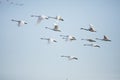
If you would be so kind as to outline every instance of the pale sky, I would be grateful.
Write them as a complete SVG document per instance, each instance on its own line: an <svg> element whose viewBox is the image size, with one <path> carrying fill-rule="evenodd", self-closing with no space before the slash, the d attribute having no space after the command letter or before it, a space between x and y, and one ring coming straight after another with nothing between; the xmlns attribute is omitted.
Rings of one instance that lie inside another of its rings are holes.
<svg viewBox="0 0 120 80"><path fill-rule="evenodd" d="M120 80L120 49L119 45L120 37L119 39L120 29L120 0L7 0L0 0L0 37L0 80L67 80L65 79L72 80ZM56 21L52 19L42 21L40 24L36 24L37 18L30 17L33 15L38 15L55 16L59 15L63 17L64 21L59 23L60 28L63 32L57 32L45 29L45 27L53 27L53 25ZM108 42L96 40L96 44L100 44L101 48L97 48L88 46L83 46L83 44L91 43L80 39L85 38L93 38L91 39L99 38L103 38L103 35L107 35L112 41ZM58 35L74 35L77 40L71 42L67 42ZM48 44L47 42L40 39L42 37L52 37L57 39L57 43ZM89 28L88 24L93 24L97 32L95 33L90 32L79 29L83 27L85 28ZM18 27L16 22L12 22L11 19L21 20L25 20L28 24L23 25L22 27ZM59 57L62 55L75 56L79 59L76 61L74 60L70 61L65 58ZM24 4L21 6L15 4L17 4ZM9 3L13 2L13 4Z"/></svg>

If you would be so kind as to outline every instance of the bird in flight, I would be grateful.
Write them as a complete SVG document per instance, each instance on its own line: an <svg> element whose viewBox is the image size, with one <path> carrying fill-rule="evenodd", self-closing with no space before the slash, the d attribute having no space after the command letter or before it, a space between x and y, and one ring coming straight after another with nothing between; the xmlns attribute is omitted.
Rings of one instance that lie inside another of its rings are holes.
<svg viewBox="0 0 120 80"><path fill-rule="evenodd" d="M82 39L80 40L85 40L91 42L97 42L95 40L91 39Z"/></svg>
<svg viewBox="0 0 120 80"><path fill-rule="evenodd" d="M67 41L72 41L77 39L73 36L71 35L60 35L60 37L64 37L61 39L65 39Z"/></svg>
<svg viewBox="0 0 120 80"><path fill-rule="evenodd" d="M28 24L26 22L22 20L18 20L12 19L11 21L17 22L18 23L18 27L23 26L21 25Z"/></svg>
<svg viewBox="0 0 120 80"><path fill-rule="evenodd" d="M100 46L96 44L84 44L84 46L87 46L96 47L100 48Z"/></svg>
<svg viewBox="0 0 120 80"><path fill-rule="evenodd" d="M107 41L111 41L108 37L104 35L103 38L104 39L95 38L98 40Z"/></svg>
<svg viewBox="0 0 120 80"><path fill-rule="evenodd" d="M61 57L69 58L67 59L69 60L78 60L78 58L74 56L66 56L62 55Z"/></svg>
<svg viewBox="0 0 120 80"><path fill-rule="evenodd" d="M60 32L62 31L60 30L58 24L54 24L54 28L44 27L47 29Z"/></svg>
<svg viewBox="0 0 120 80"><path fill-rule="evenodd" d="M56 42L54 43L58 42L53 38L39 38L42 40L48 40L48 43Z"/></svg>
<svg viewBox="0 0 120 80"><path fill-rule="evenodd" d="M49 16L41 15L31 15L31 17L37 17L38 19L37 20L37 24L38 24L42 21L49 18L47 17Z"/></svg>
<svg viewBox="0 0 120 80"><path fill-rule="evenodd" d="M52 17L48 16L48 18L56 19L56 20L60 21L64 21L64 19L60 16Z"/></svg>
<svg viewBox="0 0 120 80"><path fill-rule="evenodd" d="M84 28L81 28L81 30L84 30L92 32L96 32L96 30L92 27L95 27L91 24L89 24L89 28L88 29Z"/></svg>

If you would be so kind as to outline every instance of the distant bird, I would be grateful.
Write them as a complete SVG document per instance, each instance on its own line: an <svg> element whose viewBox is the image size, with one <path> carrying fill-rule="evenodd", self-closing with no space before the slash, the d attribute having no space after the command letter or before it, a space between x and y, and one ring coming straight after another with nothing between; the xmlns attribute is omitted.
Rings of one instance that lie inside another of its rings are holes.
<svg viewBox="0 0 120 80"><path fill-rule="evenodd" d="M84 46L87 46L96 47L100 48L100 46L96 44L84 44Z"/></svg>
<svg viewBox="0 0 120 80"><path fill-rule="evenodd" d="M27 24L25 21L21 20L16 20L12 19L11 21L17 22L19 27L25 24Z"/></svg>
<svg viewBox="0 0 120 80"><path fill-rule="evenodd" d="M54 42L58 42L54 39L52 38L39 38L42 40L48 40L48 43Z"/></svg>
<svg viewBox="0 0 120 80"><path fill-rule="evenodd" d="M103 39L95 38L98 40L107 41L111 41L108 37L104 35Z"/></svg>
<svg viewBox="0 0 120 80"><path fill-rule="evenodd" d="M72 41L77 39L73 36L71 35L59 35L64 38L61 39L66 39L66 41Z"/></svg>
<svg viewBox="0 0 120 80"><path fill-rule="evenodd" d="M54 28L44 27L47 29L49 29L55 31L61 32L61 30L59 28L58 24L54 24Z"/></svg>
<svg viewBox="0 0 120 80"><path fill-rule="evenodd" d="M42 16L35 15L31 15L31 17L37 17L38 19L37 20L37 24L38 24L42 21L49 18L47 17L49 16L41 15Z"/></svg>
<svg viewBox="0 0 120 80"><path fill-rule="evenodd" d="M78 58L74 56L66 56L62 55L61 57L65 57L69 59L67 60L78 60Z"/></svg>
<svg viewBox="0 0 120 80"><path fill-rule="evenodd" d="M84 30L92 32L96 32L96 30L92 27L95 27L91 24L89 24L89 28L88 29L82 28L80 29L83 30Z"/></svg>
<svg viewBox="0 0 120 80"><path fill-rule="evenodd" d="M59 21L64 21L64 20L61 16L51 17L49 15L48 19L49 18L55 19Z"/></svg>
<svg viewBox="0 0 120 80"><path fill-rule="evenodd" d="M91 42L97 42L95 40L91 39L82 39L80 40L85 40Z"/></svg>

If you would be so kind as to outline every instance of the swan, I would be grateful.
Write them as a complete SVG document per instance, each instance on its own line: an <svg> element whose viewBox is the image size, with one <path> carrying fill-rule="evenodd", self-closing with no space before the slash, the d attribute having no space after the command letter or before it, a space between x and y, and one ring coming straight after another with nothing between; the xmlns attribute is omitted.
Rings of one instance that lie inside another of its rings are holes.
<svg viewBox="0 0 120 80"><path fill-rule="evenodd" d="M66 39L66 41L72 41L77 39L73 36L71 35L61 35L59 36L64 38L62 39Z"/></svg>
<svg viewBox="0 0 120 80"><path fill-rule="evenodd" d="M54 24L54 28L44 27L47 29L49 29L55 31L61 32L61 30L59 28L58 24Z"/></svg>
<svg viewBox="0 0 120 80"><path fill-rule="evenodd" d="M97 42L95 40L91 39L80 39L82 40L86 40L90 42Z"/></svg>
<svg viewBox="0 0 120 80"><path fill-rule="evenodd" d="M88 29L84 28L81 28L81 30L84 30L92 32L96 32L96 30L92 27L95 27L91 24L89 24L89 28Z"/></svg>
<svg viewBox="0 0 120 80"><path fill-rule="evenodd" d="M49 18L55 19L59 21L64 21L64 20L61 16L51 17L49 15L48 19Z"/></svg>
<svg viewBox="0 0 120 80"><path fill-rule="evenodd" d="M52 38L39 38L42 40L48 40L48 43L54 42L58 42L54 39Z"/></svg>
<svg viewBox="0 0 120 80"><path fill-rule="evenodd" d="M37 20L37 24L38 24L43 20L48 19L48 16L42 15L41 16L35 15L31 15L31 17L37 17L38 19Z"/></svg>
<svg viewBox="0 0 120 80"><path fill-rule="evenodd" d="M21 20L16 20L12 19L11 21L18 22L18 27L23 26L21 25L27 24L25 21Z"/></svg>
<svg viewBox="0 0 120 80"><path fill-rule="evenodd" d="M96 47L100 48L100 46L96 44L84 44L84 46L87 46Z"/></svg>
<svg viewBox="0 0 120 80"><path fill-rule="evenodd" d="M104 39L95 38L98 40L107 41L111 41L108 37L104 35L103 38Z"/></svg>
<svg viewBox="0 0 120 80"><path fill-rule="evenodd" d="M74 56L66 56L62 55L61 57L65 57L69 59L67 60L78 60L78 58Z"/></svg>

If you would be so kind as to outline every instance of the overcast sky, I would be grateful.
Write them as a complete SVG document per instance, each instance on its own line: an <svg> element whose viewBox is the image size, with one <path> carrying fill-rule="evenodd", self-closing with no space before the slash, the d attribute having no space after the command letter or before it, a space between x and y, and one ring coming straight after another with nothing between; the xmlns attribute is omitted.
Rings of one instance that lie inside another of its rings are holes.
<svg viewBox="0 0 120 80"><path fill-rule="evenodd" d="M0 80L67 80L65 79L72 80L120 80L120 49L119 45L120 37L119 38L120 30L120 0L0 0L0 37ZM44 20L39 24L36 24L37 18L30 16L32 15L38 15L55 16L60 15L65 20L58 23L62 32L57 32L50 30L44 28L46 27L54 27L53 24L57 22L54 19ZM88 46L84 46L82 45L87 44L91 43L80 39L84 39L91 38L95 40L95 38L103 38L103 34L107 36L113 41L107 42L98 40L97 39L95 43L101 46L101 48L97 48ZM63 40L59 35L74 35L77 40L71 42ZM50 44L46 41L39 39L45 37L47 38L52 37L54 38L59 42ZM97 32L91 32L79 29L83 27L85 28L89 28L89 24L93 24ZM28 24L18 27L16 22L11 21L11 19L22 20L26 21ZM61 57L61 55L75 56L79 59L70 61L66 58Z"/></svg>

